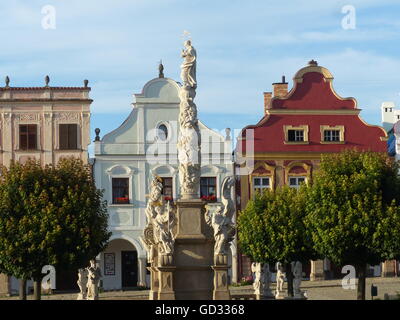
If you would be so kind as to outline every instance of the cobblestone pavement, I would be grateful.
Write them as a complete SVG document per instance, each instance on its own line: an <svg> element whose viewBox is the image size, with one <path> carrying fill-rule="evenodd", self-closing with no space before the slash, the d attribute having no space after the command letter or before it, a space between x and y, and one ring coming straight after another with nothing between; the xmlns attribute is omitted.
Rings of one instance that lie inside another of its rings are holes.
<svg viewBox="0 0 400 320"><path fill-rule="evenodd" d="M302 290L307 292L308 300L355 300L357 295L355 290L344 290L341 285L341 280L327 280L325 281L303 281L301 287ZM371 300L370 289L372 283L378 287L378 297L374 297L383 300L384 294L395 295L400 292L400 278L380 278L368 278L366 285L366 299ZM148 300L148 291L111 291L109 292L104 292L100 294L100 300ZM75 294L63 294L43 295L41 300L75 300L78 294L74 293ZM232 294L239 294L241 295L252 294L252 286L245 286L241 287L231 287L230 289ZM11 297L0 297L0 300L18 300L17 296ZM32 294L27 299L33 299ZM272 290L276 286L272 283Z"/></svg>

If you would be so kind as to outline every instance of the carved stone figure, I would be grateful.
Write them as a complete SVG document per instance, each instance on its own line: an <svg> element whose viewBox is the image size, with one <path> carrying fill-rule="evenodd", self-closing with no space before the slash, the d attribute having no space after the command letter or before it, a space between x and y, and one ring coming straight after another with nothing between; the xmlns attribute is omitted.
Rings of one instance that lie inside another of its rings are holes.
<svg viewBox="0 0 400 320"><path fill-rule="evenodd" d="M231 195L231 190L234 185L235 181L233 175L225 178L222 184L222 202L219 204L207 205L205 218L207 223L213 228L214 232L215 245L214 248L214 257L221 254L225 255L226 253L227 255L228 243L232 241L235 234L235 226L232 220L233 215L234 211L234 204Z"/></svg>
<svg viewBox="0 0 400 320"><path fill-rule="evenodd" d="M284 293L283 291L283 287L285 279L285 274L284 269L282 263L278 262L277 261L276 267L277 271L276 278L276 288L275 295L276 299L282 298Z"/></svg>
<svg viewBox="0 0 400 320"><path fill-rule="evenodd" d="M196 77L196 50L192 47L190 39L184 43L185 49L181 51L184 61L181 67L181 77L183 84L180 90L180 109L179 120L180 132L177 147L178 151L179 169L179 174L181 190L182 199L196 199L199 195L200 169L201 157L200 148L201 140L200 131L198 125L197 108L193 100L195 99L197 86Z"/></svg>
<svg viewBox="0 0 400 320"><path fill-rule="evenodd" d="M182 51L181 55L184 59L184 61L181 67L181 77L184 86L187 86L195 89L197 87L196 74L197 54L195 48L191 45L191 40L188 40L184 42L184 47L185 47Z"/></svg>
<svg viewBox="0 0 400 320"><path fill-rule="evenodd" d="M78 295L77 300L86 300L87 298L87 289L88 277L88 273L87 269L84 269L82 268L78 270L78 279L77 283L80 290L80 292Z"/></svg>
<svg viewBox="0 0 400 320"><path fill-rule="evenodd" d="M302 264L300 261L296 261L291 263L292 272L294 277L293 282L293 288L294 298L304 298L304 291L303 293L300 289L302 278Z"/></svg>
<svg viewBox="0 0 400 320"><path fill-rule="evenodd" d="M270 289L271 277L271 273L269 270L269 266L268 264L264 264L258 263L253 262L251 266L251 270L254 275L254 280L253 284L254 292L258 299L262 298L260 297L269 298L274 296L271 291Z"/></svg>
<svg viewBox="0 0 400 320"><path fill-rule="evenodd" d="M260 296L261 295L263 290L262 273L262 264L260 263L253 262L251 266L251 272L254 273L254 279L253 283L254 293L258 296Z"/></svg>
<svg viewBox="0 0 400 320"><path fill-rule="evenodd" d="M269 298L274 296L274 295L271 290L270 285L271 287L271 278L272 276L269 268L269 264L263 264L262 273L263 291L263 296Z"/></svg>
<svg viewBox="0 0 400 320"><path fill-rule="evenodd" d="M100 268L96 265L96 261L91 259L90 263L90 267L87 268L88 275L87 290L87 300L98 300L99 296L99 286L100 280L102 276Z"/></svg>
<svg viewBox="0 0 400 320"><path fill-rule="evenodd" d="M150 186L150 193L148 202L145 210L148 224L146 228L143 241L146 245L151 261L152 261L153 251L155 250L154 246L156 246L160 255L172 255L174 247L174 240L173 229L176 223L175 214L175 208L170 201L166 202L164 201L162 193L163 185L160 177L154 176Z"/></svg>

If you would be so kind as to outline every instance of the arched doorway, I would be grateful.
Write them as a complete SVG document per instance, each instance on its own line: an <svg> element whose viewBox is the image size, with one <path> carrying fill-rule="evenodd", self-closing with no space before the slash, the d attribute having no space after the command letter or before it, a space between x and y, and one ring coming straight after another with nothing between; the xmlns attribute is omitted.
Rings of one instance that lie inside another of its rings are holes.
<svg viewBox="0 0 400 320"><path fill-rule="evenodd" d="M139 277L138 254L135 246L128 241L123 239L114 239L109 244L106 250L101 255L101 259L100 263L103 275L103 286L104 290L117 290L134 288L138 286Z"/></svg>

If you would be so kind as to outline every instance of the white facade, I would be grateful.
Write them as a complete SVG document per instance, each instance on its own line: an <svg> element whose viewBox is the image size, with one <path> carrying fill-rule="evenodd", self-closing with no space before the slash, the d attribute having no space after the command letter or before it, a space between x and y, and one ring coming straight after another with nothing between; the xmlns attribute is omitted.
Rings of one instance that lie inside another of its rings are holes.
<svg viewBox="0 0 400 320"><path fill-rule="evenodd" d="M178 95L180 84L169 78L155 78L145 85L141 94L134 94L135 100L132 112L120 127L104 136L100 141L95 142L95 153L94 174L97 187L105 190L104 199L108 201L109 227L113 235L108 248L100 256L100 266L103 271L103 289L108 290L117 290L123 287L138 286L149 286L149 280L146 268L147 261L146 252L140 240L146 224L146 218L145 211L150 182L153 173L172 182L172 195L174 200L179 199L179 183L177 157L177 149L179 106L180 100ZM222 182L225 177L233 174L232 149L232 140L208 128L199 121L201 133L202 163L201 175L216 181L216 197L219 202ZM236 282L236 244L233 243L231 252L232 270L231 276ZM113 181L115 186L119 185L114 181L123 181L124 188L115 187L113 192ZM123 189L123 197L115 197ZM135 261L135 265L131 265L131 261ZM117 203L122 200L127 203ZM124 183L129 184L127 189Z"/></svg>
<svg viewBox="0 0 400 320"><path fill-rule="evenodd" d="M387 132L391 130L396 122L400 120L400 110L396 109L395 103L393 102L383 102L381 106L382 124L382 125Z"/></svg>

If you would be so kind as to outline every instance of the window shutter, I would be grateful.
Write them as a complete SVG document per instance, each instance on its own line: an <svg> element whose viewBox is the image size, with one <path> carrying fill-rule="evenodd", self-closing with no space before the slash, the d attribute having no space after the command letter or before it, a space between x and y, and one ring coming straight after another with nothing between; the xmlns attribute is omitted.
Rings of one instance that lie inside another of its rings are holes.
<svg viewBox="0 0 400 320"><path fill-rule="evenodd" d="M69 149L68 148L68 125L66 124L60 124L59 127L59 148L63 150Z"/></svg>

